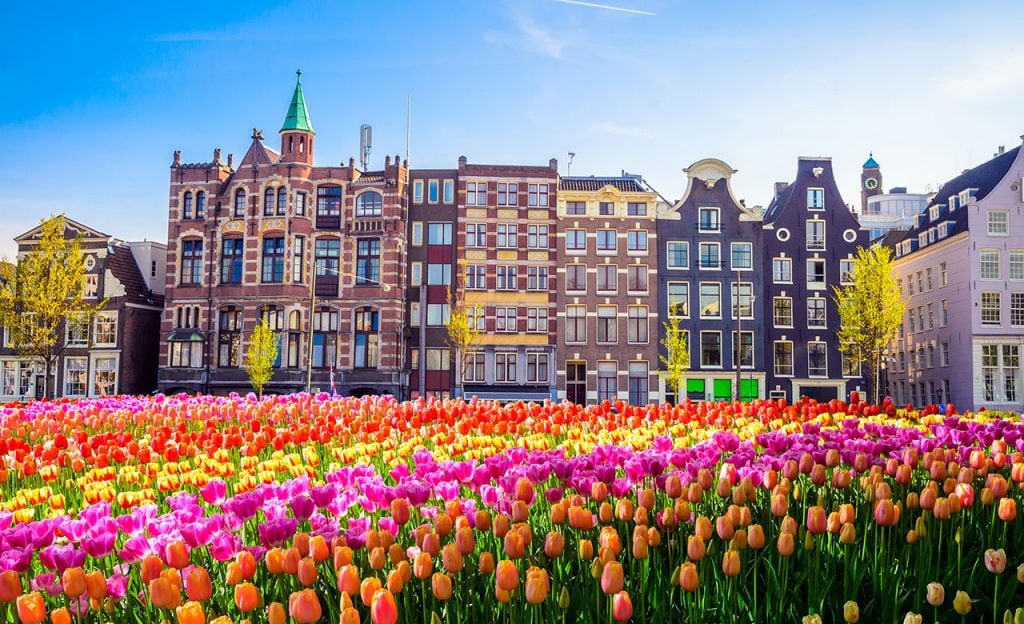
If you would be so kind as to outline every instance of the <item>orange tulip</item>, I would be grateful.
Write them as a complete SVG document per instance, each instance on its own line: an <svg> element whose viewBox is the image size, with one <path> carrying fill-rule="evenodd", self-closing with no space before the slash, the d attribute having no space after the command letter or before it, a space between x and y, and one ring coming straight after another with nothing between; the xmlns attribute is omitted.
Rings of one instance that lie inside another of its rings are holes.
<svg viewBox="0 0 1024 624"><path fill-rule="evenodd" d="M749 526L747 537L747 543L749 547L755 550L760 550L765 545L765 537L763 527L757 523Z"/></svg>
<svg viewBox="0 0 1024 624"><path fill-rule="evenodd" d="M17 573L12 570L6 570L0 574L0 602L7 603L14 602L21 594L23 589L21 578Z"/></svg>
<svg viewBox="0 0 1024 624"><path fill-rule="evenodd" d="M528 603L533 604L542 604L547 597L550 590L550 581L547 571L536 567L531 567L527 572L527 577L525 585L525 595Z"/></svg>
<svg viewBox="0 0 1024 624"><path fill-rule="evenodd" d="M479 572L486 575L495 571L495 565L494 556L489 552L481 552L478 562L478 568Z"/></svg>
<svg viewBox="0 0 1024 624"><path fill-rule="evenodd" d="M148 586L149 582L159 577L164 565L158 556L152 555L147 555L142 561L140 565L140 574L142 582Z"/></svg>
<svg viewBox="0 0 1024 624"><path fill-rule="evenodd" d="M71 598L77 598L86 592L86 578L84 570L80 567L74 567L63 570L62 579L63 590L66 595Z"/></svg>
<svg viewBox="0 0 1024 624"><path fill-rule="evenodd" d="M1012 522L1017 517L1017 511L1016 500L1012 498L1000 498L998 506L998 517L1005 522Z"/></svg>
<svg viewBox="0 0 1024 624"><path fill-rule="evenodd" d="M788 532L781 532L777 542L777 548L780 555L787 557L793 554L795 546L793 536L793 534Z"/></svg>
<svg viewBox="0 0 1024 624"><path fill-rule="evenodd" d="M300 532L295 534L292 540L292 545L300 553L300 558L308 556L310 545L310 538L308 534L304 532ZM374 533L372 530L367 533L367 539L369 543L370 535Z"/></svg>
<svg viewBox="0 0 1024 624"><path fill-rule="evenodd" d="M561 533L554 531L550 531L545 540L545 553L548 557L553 559L561 556L564 550L564 538Z"/></svg>
<svg viewBox="0 0 1024 624"><path fill-rule="evenodd" d="M680 569L679 584L686 592L692 592L696 590L699 584L699 576L695 564L688 562L683 564Z"/></svg>
<svg viewBox="0 0 1024 624"><path fill-rule="evenodd" d="M284 570L284 556L283 552L280 548L274 547L267 551L264 558L265 565L268 571L272 574L281 574Z"/></svg>
<svg viewBox="0 0 1024 624"><path fill-rule="evenodd" d="M395 569L388 572L386 579L385 585L388 590L394 594L398 594L404 589L405 581L400 570Z"/></svg>
<svg viewBox="0 0 1024 624"><path fill-rule="evenodd" d="M589 540L580 540L578 545L579 555L582 560L589 560L593 559L594 555L593 543Z"/></svg>
<svg viewBox="0 0 1024 624"><path fill-rule="evenodd" d="M359 592L359 588L360 580L358 570L355 565L345 565L340 568L337 573L337 587L340 592L353 596Z"/></svg>
<svg viewBox="0 0 1024 624"><path fill-rule="evenodd" d="M307 557L300 560L297 573L298 580L304 587L308 587L312 585L316 582L318 572L315 563L312 559Z"/></svg>
<svg viewBox="0 0 1024 624"><path fill-rule="evenodd" d="M347 607L341 613L339 624L360 624L360 614L354 607Z"/></svg>
<svg viewBox="0 0 1024 624"><path fill-rule="evenodd" d="M501 589L510 592L517 587L519 580L519 572L514 563L509 560L503 560L498 563L496 571L496 586Z"/></svg>
<svg viewBox="0 0 1024 624"><path fill-rule="evenodd" d="M391 515L394 522L400 526L404 526L410 520L410 506L408 501L404 498L396 498L391 501L390 506Z"/></svg>
<svg viewBox="0 0 1024 624"><path fill-rule="evenodd" d="M249 580L253 578L256 572L257 567L254 555L251 552L243 550L237 554L235 560L240 567L242 575L245 580Z"/></svg>
<svg viewBox="0 0 1024 624"><path fill-rule="evenodd" d="M107 595L107 582L103 573L99 571L94 571L86 574L86 591L90 598L94 600L101 600Z"/></svg>
<svg viewBox="0 0 1024 624"><path fill-rule="evenodd" d="M249 582L245 582L234 586L234 601L239 610L245 613L251 612L259 606L260 596L256 586Z"/></svg>
<svg viewBox="0 0 1024 624"><path fill-rule="evenodd" d="M180 603L180 593L167 578L161 576L150 581L148 586L150 595L150 600L156 608L173 609L177 607Z"/></svg>
<svg viewBox="0 0 1024 624"><path fill-rule="evenodd" d="M611 561L605 565L601 575L601 583L602 591L607 595L615 594L623 590L624 584L624 572L621 564L617 561Z"/></svg>
<svg viewBox="0 0 1024 624"><path fill-rule="evenodd" d="M827 515L825 509L819 506L812 506L807 508L806 519L806 525L809 532L813 535L824 533L827 529Z"/></svg>
<svg viewBox="0 0 1024 624"><path fill-rule="evenodd" d="M176 613L178 624L205 624L206 620L205 614L202 605L198 602L190 601L177 608Z"/></svg>
<svg viewBox="0 0 1024 624"><path fill-rule="evenodd" d="M398 612L396 602L392 592L385 590L380 590L373 595L370 611L373 624L396 624L398 617Z"/></svg>
<svg viewBox="0 0 1024 624"><path fill-rule="evenodd" d="M66 607L62 607L53 611L50 616L50 620L51 624L71 624L72 620L70 612Z"/></svg>
<svg viewBox="0 0 1024 624"><path fill-rule="evenodd" d="M413 571L417 578L424 580L430 577L433 572L433 565L431 555L426 552L419 552L414 560Z"/></svg>
<svg viewBox="0 0 1024 624"><path fill-rule="evenodd" d="M693 562L699 562L704 556L706 552L706 547L703 538L699 535L693 535L688 537L687 546L687 555Z"/></svg>
<svg viewBox="0 0 1024 624"><path fill-rule="evenodd" d="M735 550L729 549L723 555L722 567L723 571L726 576L738 576L741 568L741 564L739 552Z"/></svg>
<svg viewBox="0 0 1024 624"><path fill-rule="evenodd" d="M612 601L612 614L615 621L622 622L626 622L632 617L633 611L633 606L629 594L625 591L620 591L613 596Z"/></svg>
<svg viewBox="0 0 1024 624"><path fill-rule="evenodd" d="M448 573L455 574L459 572L463 569L464 565L463 557L455 543L449 543L442 549L442 563L445 569Z"/></svg>
<svg viewBox="0 0 1024 624"><path fill-rule="evenodd" d="M434 573L431 580L432 591L435 598L442 601L448 600L452 594L452 582L450 577L443 573Z"/></svg>
<svg viewBox="0 0 1024 624"><path fill-rule="evenodd" d="M46 613L46 608L42 597L39 592L33 592L18 597L16 600L16 606L19 619L22 624L40 624L45 621Z"/></svg>
<svg viewBox="0 0 1024 624"><path fill-rule="evenodd" d="M268 620L268 624L286 624L287 618L287 614L283 605L278 602L272 602L267 608Z"/></svg>
<svg viewBox="0 0 1024 624"><path fill-rule="evenodd" d="M366 606L370 606L375 592L382 589L383 585L380 579L373 577L368 577L361 582L359 592L362 603Z"/></svg>
<svg viewBox="0 0 1024 624"><path fill-rule="evenodd" d="M311 589L306 589L292 593L289 598L289 613L294 620L299 624L312 624L320 619L322 615L322 608L320 604L319 599L315 591Z"/></svg>
<svg viewBox="0 0 1024 624"><path fill-rule="evenodd" d="M326 539L322 536L318 535L311 538L310 540L309 547L310 555L315 562L321 562L327 560L330 556L330 551Z"/></svg>
<svg viewBox="0 0 1024 624"><path fill-rule="evenodd" d="M180 570L186 568L190 563L190 558L187 546L183 541L178 540L167 544L164 550L166 564L171 567Z"/></svg>
<svg viewBox="0 0 1024 624"><path fill-rule="evenodd" d="M202 603L210 599L212 595L212 583L208 573L204 568L194 566L188 571L184 580L185 590L186 594L190 601Z"/></svg>

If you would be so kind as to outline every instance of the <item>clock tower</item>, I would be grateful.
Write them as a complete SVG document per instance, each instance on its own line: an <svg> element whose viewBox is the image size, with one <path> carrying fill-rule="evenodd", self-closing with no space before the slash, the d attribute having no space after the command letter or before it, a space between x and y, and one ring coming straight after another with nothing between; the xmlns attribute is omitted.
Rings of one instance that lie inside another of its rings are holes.
<svg viewBox="0 0 1024 624"><path fill-rule="evenodd" d="M882 178L879 164L873 159L873 154L869 154L869 158L863 165L861 177L861 214L866 214L867 210L868 198L883 193Z"/></svg>

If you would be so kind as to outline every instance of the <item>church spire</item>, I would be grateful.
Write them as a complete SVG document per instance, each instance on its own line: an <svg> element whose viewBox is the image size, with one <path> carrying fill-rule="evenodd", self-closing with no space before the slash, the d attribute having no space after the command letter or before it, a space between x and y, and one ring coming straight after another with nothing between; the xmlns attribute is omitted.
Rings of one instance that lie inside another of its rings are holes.
<svg viewBox="0 0 1024 624"><path fill-rule="evenodd" d="M281 132L295 131L315 134L311 124L303 93L301 82L301 70L297 70L297 80L295 88Z"/></svg>

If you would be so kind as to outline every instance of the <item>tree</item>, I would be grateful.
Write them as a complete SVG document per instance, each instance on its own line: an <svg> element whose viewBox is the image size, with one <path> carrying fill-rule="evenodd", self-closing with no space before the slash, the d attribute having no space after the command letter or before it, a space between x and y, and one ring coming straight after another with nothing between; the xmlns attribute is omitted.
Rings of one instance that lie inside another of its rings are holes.
<svg viewBox="0 0 1024 624"><path fill-rule="evenodd" d="M894 259L888 247L876 246L869 249L859 248L854 262L849 285L832 288L841 323L837 336L840 350L856 366L870 366L872 398L876 404L879 400L879 378L883 354L896 335L906 309L906 305L893 271Z"/></svg>
<svg viewBox="0 0 1024 624"><path fill-rule="evenodd" d="M476 305L467 304L461 276L465 274L465 262L460 260L458 276L449 291L448 298L450 313L446 326L448 333L448 344L455 357L456 365L456 386L458 396L462 395L463 378L466 367L470 365L477 350L481 334L478 325L480 317L480 312Z"/></svg>
<svg viewBox="0 0 1024 624"><path fill-rule="evenodd" d="M279 354L279 334L271 329L266 320L262 318L251 334L246 355L246 362L244 367L249 377L250 382L260 397L262 397L264 385L273 377L274 366Z"/></svg>
<svg viewBox="0 0 1024 624"><path fill-rule="evenodd" d="M105 305L105 300L94 304L85 302L85 257L81 248L82 234L68 240L65 234L66 219L62 214L41 221L40 235L35 246L23 255L15 267L0 283L0 323L8 328L11 344L20 356L40 361L45 366L43 396L50 396L50 372L66 347L63 332L69 323L84 324L87 329L96 313Z"/></svg>
<svg viewBox="0 0 1024 624"><path fill-rule="evenodd" d="M688 332L681 327L681 314L677 309L673 309L669 315L668 320L662 323L666 333L660 342L666 351L665 355L659 354L659 359L662 365L661 375L665 381L666 387L675 394L677 404L681 402L686 389L685 377L690 365L690 360L688 340Z"/></svg>

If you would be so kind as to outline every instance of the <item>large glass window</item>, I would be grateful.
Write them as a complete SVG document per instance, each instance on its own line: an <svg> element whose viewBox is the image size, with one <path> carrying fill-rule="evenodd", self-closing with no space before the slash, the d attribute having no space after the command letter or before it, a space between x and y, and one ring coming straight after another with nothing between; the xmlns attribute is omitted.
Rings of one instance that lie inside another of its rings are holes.
<svg viewBox="0 0 1024 624"><path fill-rule="evenodd" d="M807 323L809 328L826 328L826 299L819 297L812 297L807 299Z"/></svg>
<svg viewBox="0 0 1024 624"><path fill-rule="evenodd" d="M580 201L567 201L566 204L566 215L586 215L586 202Z"/></svg>
<svg viewBox="0 0 1024 624"><path fill-rule="evenodd" d="M292 310L288 316L288 327L286 351L286 365L290 368L299 368L300 345L302 340L302 314L296 310Z"/></svg>
<svg viewBox="0 0 1024 624"><path fill-rule="evenodd" d="M566 397L570 402L581 405L586 403L587 383L587 369L585 361L571 361L566 363Z"/></svg>
<svg viewBox="0 0 1024 624"><path fill-rule="evenodd" d="M793 342L789 341L774 341L774 354L775 376L794 376Z"/></svg>
<svg viewBox="0 0 1024 624"><path fill-rule="evenodd" d="M93 342L95 346L114 346L117 342L117 311L98 312L95 316L94 325Z"/></svg>
<svg viewBox="0 0 1024 624"><path fill-rule="evenodd" d="M648 232L645 230L629 230L627 233L627 249L629 252L645 254L648 250Z"/></svg>
<svg viewBox="0 0 1024 624"><path fill-rule="evenodd" d="M549 249L548 235L549 229L549 225L534 225L530 224L527 229L528 241L527 247L530 249Z"/></svg>
<svg viewBox="0 0 1024 624"><path fill-rule="evenodd" d="M648 292L649 284L649 271L647 265L627 265L627 290L632 293L644 293Z"/></svg>
<svg viewBox="0 0 1024 624"><path fill-rule="evenodd" d="M809 210L824 210L824 188L816 188L812 187L807 189L807 206Z"/></svg>
<svg viewBox="0 0 1024 624"><path fill-rule="evenodd" d="M496 308L496 316L495 331L513 333L518 331L518 307L508 307L500 306Z"/></svg>
<svg viewBox="0 0 1024 624"><path fill-rule="evenodd" d="M754 300L753 289L753 283L749 282L732 282L731 289L732 317L736 319L737 315L745 319L754 319L753 304Z"/></svg>
<svg viewBox="0 0 1024 624"><path fill-rule="evenodd" d="M824 288L826 284L826 261L823 259L807 259L807 286L813 288Z"/></svg>
<svg viewBox="0 0 1024 624"><path fill-rule="evenodd" d="M517 353L496 352L494 356L495 358L495 381L498 383L514 383L518 381L517 368Z"/></svg>
<svg viewBox="0 0 1024 624"><path fill-rule="evenodd" d="M999 325L1001 322L1001 292L981 292L981 323L984 325Z"/></svg>
<svg viewBox="0 0 1024 624"><path fill-rule="evenodd" d="M64 384L64 397L82 397L86 395L87 372L87 357L65 357Z"/></svg>
<svg viewBox="0 0 1024 624"><path fill-rule="evenodd" d="M294 239L292 258L292 278L294 283L302 283L304 274L304 249L305 237L301 236L295 236Z"/></svg>
<svg viewBox="0 0 1024 624"><path fill-rule="evenodd" d="M777 283L792 283L792 258L773 258L773 281Z"/></svg>
<svg viewBox="0 0 1024 624"><path fill-rule="evenodd" d="M451 245L453 236L453 225L450 223L428 223L428 245Z"/></svg>
<svg viewBox="0 0 1024 624"><path fill-rule="evenodd" d="M566 307L566 317L565 338L567 343L585 343L587 338L586 324L587 320L586 313L586 306L580 305L570 305Z"/></svg>
<svg viewBox="0 0 1024 624"><path fill-rule="evenodd" d="M339 186L324 185L317 188L317 227L337 227L340 223L340 219L342 200L342 188Z"/></svg>
<svg viewBox="0 0 1024 624"><path fill-rule="evenodd" d="M644 305L633 305L628 307L628 342L636 344L645 344L649 342L648 334L649 326L648 311L648 307Z"/></svg>
<svg viewBox="0 0 1024 624"><path fill-rule="evenodd" d="M666 261L668 269L684 269L688 268L688 243L679 241L668 241L666 248Z"/></svg>
<svg viewBox="0 0 1024 624"><path fill-rule="evenodd" d="M597 306L597 343L613 343L617 342L617 306Z"/></svg>
<svg viewBox="0 0 1024 624"><path fill-rule="evenodd" d="M740 368L752 368L754 356L753 343L753 332L747 331L741 331L737 340L737 332L732 333L733 353L732 353L734 368L738 360Z"/></svg>
<svg viewBox="0 0 1024 624"><path fill-rule="evenodd" d="M827 354L825 342L812 342L807 342L808 354L808 375L811 377L827 377L828 373L827 368Z"/></svg>
<svg viewBox="0 0 1024 624"><path fill-rule="evenodd" d="M586 241L586 231L582 229L569 229L565 231L566 251L586 251L587 246Z"/></svg>
<svg viewBox="0 0 1024 624"><path fill-rule="evenodd" d="M218 327L218 367L239 367L239 356L242 322L241 310L233 306L229 306L219 310Z"/></svg>
<svg viewBox="0 0 1024 624"><path fill-rule="evenodd" d="M451 283L451 265L446 263L443 264L440 263L436 264L428 264L427 271L427 284L434 286L449 286Z"/></svg>
<svg viewBox="0 0 1024 624"><path fill-rule="evenodd" d="M529 307L527 310L527 332L532 333L544 333L548 331L548 320L549 312L547 308L539 307Z"/></svg>
<svg viewBox="0 0 1024 624"><path fill-rule="evenodd" d="M263 240L263 260L262 281L265 283L279 283L283 282L284 274L284 265L285 249L283 237L265 237Z"/></svg>
<svg viewBox="0 0 1024 624"><path fill-rule="evenodd" d="M193 196L191 192L185 192L183 198L182 219L192 219L193 207Z"/></svg>
<svg viewBox="0 0 1024 624"><path fill-rule="evenodd" d="M689 308L689 283L685 282L669 282L667 285L667 312L670 317L688 318L690 313Z"/></svg>
<svg viewBox="0 0 1024 624"><path fill-rule="evenodd" d="M633 405L646 405L649 401L649 379L648 366L647 362L630 362L628 366L628 381L629 403Z"/></svg>
<svg viewBox="0 0 1024 624"><path fill-rule="evenodd" d="M527 289L534 291L544 291L548 290L548 267L544 266L528 266L528 278Z"/></svg>
<svg viewBox="0 0 1024 624"><path fill-rule="evenodd" d="M617 362L613 361L600 361L597 366L598 370L598 374L597 378L598 384L598 401L615 401L617 398Z"/></svg>
<svg viewBox="0 0 1024 624"><path fill-rule="evenodd" d="M1009 216L1009 211L1005 210L989 210L987 214L987 233L991 236L1004 236L1008 234L1009 230L1008 224Z"/></svg>
<svg viewBox="0 0 1024 624"><path fill-rule="evenodd" d="M701 347L701 367L722 367L721 346L721 333L717 331L700 331Z"/></svg>
<svg viewBox="0 0 1024 624"><path fill-rule="evenodd" d="M824 250L826 247L825 230L826 226L824 220L810 220L806 222L806 250Z"/></svg>
<svg viewBox="0 0 1024 624"><path fill-rule="evenodd" d="M487 206L487 182L467 182L467 198L466 205Z"/></svg>
<svg viewBox="0 0 1024 624"><path fill-rule="evenodd" d="M357 197L355 217L378 217L382 215L382 195L374 191L367 191L362 193ZM436 203L436 181L435 183L434 196L434 200Z"/></svg>
<svg viewBox="0 0 1024 624"><path fill-rule="evenodd" d="M379 341L379 313L376 309L368 307L362 307L355 310L355 326L354 343L355 347L353 364L355 368L374 368L378 367Z"/></svg>
<svg viewBox="0 0 1024 624"><path fill-rule="evenodd" d="M720 243L715 243L701 242L699 245L700 269L717 269L721 268L720 251Z"/></svg>
<svg viewBox="0 0 1024 624"><path fill-rule="evenodd" d="M242 280L243 270L244 246L244 240L240 238L227 238L222 241L221 268L221 283L228 284L240 284Z"/></svg>
<svg viewBox="0 0 1024 624"><path fill-rule="evenodd" d="M518 248L518 228L517 224L497 224L497 237L496 246L499 248Z"/></svg>
<svg viewBox="0 0 1024 624"><path fill-rule="evenodd" d="M1010 324L1014 327L1020 327L1024 326L1024 293L1015 292L1010 294Z"/></svg>
<svg viewBox="0 0 1024 624"><path fill-rule="evenodd" d="M276 215L281 216L286 215L287 201L287 190L284 186L277 189L277 194Z"/></svg>
<svg viewBox="0 0 1024 624"><path fill-rule="evenodd" d="M380 285L380 239L358 239L357 247L356 285Z"/></svg>
<svg viewBox="0 0 1024 624"><path fill-rule="evenodd" d="M496 290L518 290L518 267L515 265L501 265L496 267Z"/></svg>
<svg viewBox="0 0 1024 624"><path fill-rule="evenodd" d="M528 205L531 207L548 207L548 200L549 186L546 184L528 184Z"/></svg>
<svg viewBox="0 0 1024 624"><path fill-rule="evenodd" d="M718 232L720 228L719 213L719 209L712 207L703 207L698 209L699 221L699 231L706 232Z"/></svg>
<svg viewBox="0 0 1024 624"><path fill-rule="evenodd" d="M731 243L731 265L733 270L749 270L753 268L752 243L747 242Z"/></svg>
<svg viewBox="0 0 1024 624"><path fill-rule="evenodd" d="M998 249L983 249L980 253L980 275L981 279L987 279L996 280L1000 279L1000 253Z"/></svg>
<svg viewBox="0 0 1024 624"><path fill-rule="evenodd" d="M597 231L597 249L599 253L604 252L615 252L617 249L617 233L615 230L607 229L601 229Z"/></svg>
<svg viewBox="0 0 1024 624"><path fill-rule="evenodd" d="M483 223L470 223L466 225L466 247L483 248L487 246L487 225Z"/></svg>
<svg viewBox="0 0 1024 624"><path fill-rule="evenodd" d="M329 368L336 364L337 348L338 312L329 308L321 308L313 313L313 335L312 368Z"/></svg>
<svg viewBox="0 0 1024 624"><path fill-rule="evenodd" d="M585 292L587 285L586 274L587 276L587 265L581 264L570 264L565 266L565 291L574 291Z"/></svg>
<svg viewBox="0 0 1024 624"><path fill-rule="evenodd" d="M484 290L487 288L486 277L486 265L467 265L466 270L466 288L470 290Z"/></svg>
<svg viewBox="0 0 1024 624"><path fill-rule="evenodd" d="M549 376L549 355L546 353L527 353L527 377L526 379L527 383L543 384L548 382Z"/></svg>
<svg viewBox="0 0 1024 624"><path fill-rule="evenodd" d="M183 341L173 341L169 342L170 359L169 366L175 368L198 368L202 367L203 342L199 336L195 335L194 339Z"/></svg>
<svg viewBox="0 0 1024 624"><path fill-rule="evenodd" d="M276 368L280 368L283 356L283 349L282 349L285 314L283 307L279 305L264 305L259 310L259 317L261 322L265 323L267 327L275 333L275 337L277 344L277 355L272 365Z"/></svg>
<svg viewBox="0 0 1024 624"><path fill-rule="evenodd" d="M234 198L234 207L233 214L234 218L244 218L246 210L246 195L244 190L240 189L236 191Z"/></svg>
<svg viewBox="0 0 1024 624"><path fill-rule="evenodd" d="M700 318L721 318L721 285L718 283L700 283Z"/></svg>
<svg viewBox="0 0 1024 624"><path fill-rule="evenodd" d="M196 219L205 219L206 195L204 191L198 191L196 197L196 206L195 215Z"/></svg>
<svg viewBox="0 0 1024 624"><path fill-rule="evenodd" d="M611 264L598 264L596 270L596 285L598 293L611 293L617 291L617 286L618 266Z"/></svg>
<svg viewBox="0 0 1024 624"><path fill-rule="evenodd" d="M263 212L264 216L271 216L274 214L275 204L275 189L271 188L267 188L265 191L264 200L264 207Z"/></svg>
<svg viewBox="0 0 1024 624"><path fill-rule="evenodd" d="M628 202L627 207L627 216L647 216L648 212L647 203L643 202Z"/></svg>
<svg viewBox="0 0 1024 624"><path fill-rule="evenodd" d="M190 239L182 241L181 285L186 286L190 286L201 285L202 279L203 241L198 239Z"/></svg>
<svg viewBox="0 0 1024 624"><path fill-rule="evenodd" d="M467 382L478 382L482 383L486 380L485 376L486 356L484 353L474 353L467 363L464 373L464 380Z"/></svg>
<svg viewBox="0 0 1024 624"><path fill-rule="evenodd" d="M518 183L497 183L497 206L518 206Z"/></svg>

